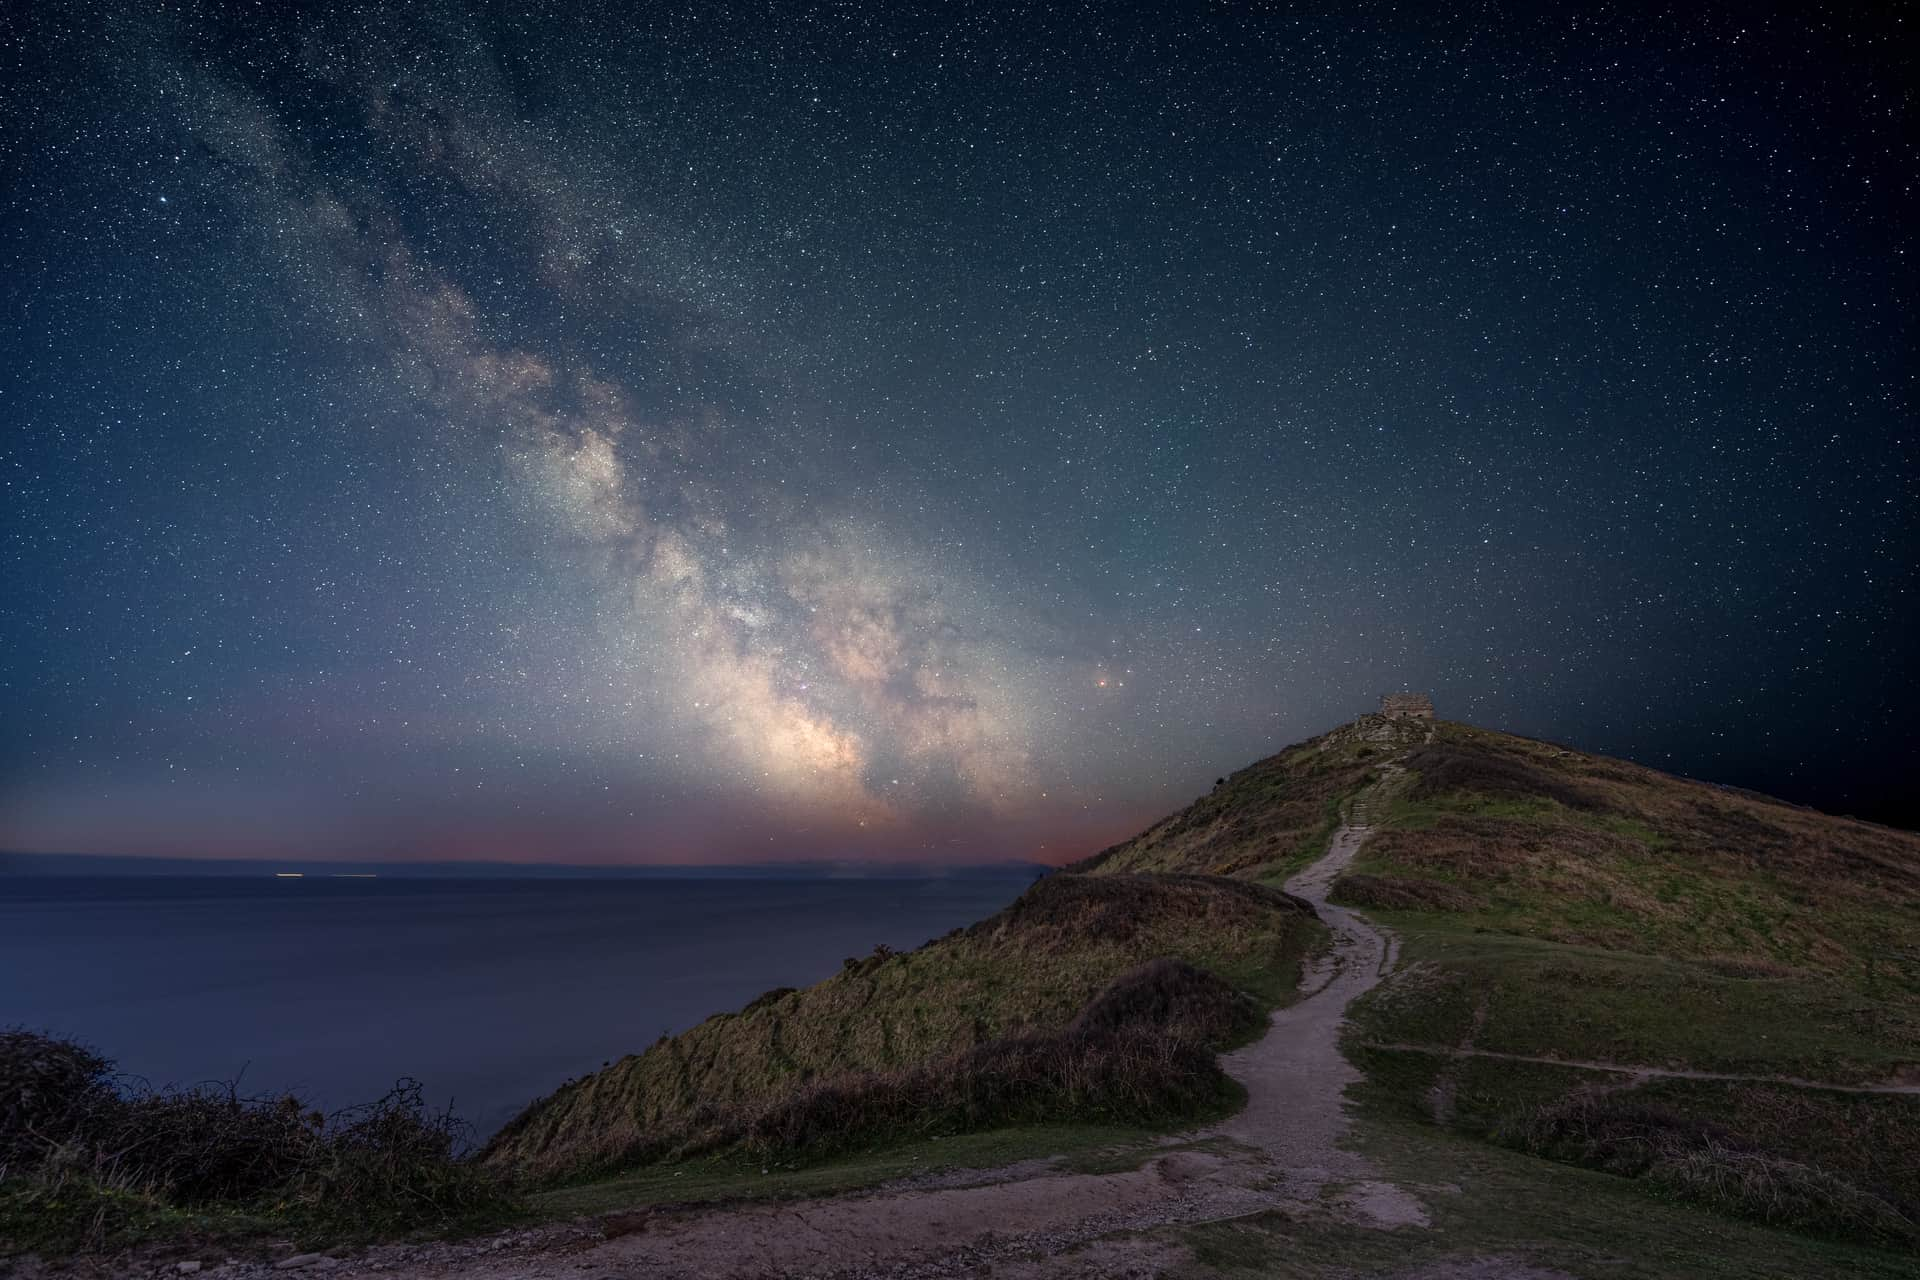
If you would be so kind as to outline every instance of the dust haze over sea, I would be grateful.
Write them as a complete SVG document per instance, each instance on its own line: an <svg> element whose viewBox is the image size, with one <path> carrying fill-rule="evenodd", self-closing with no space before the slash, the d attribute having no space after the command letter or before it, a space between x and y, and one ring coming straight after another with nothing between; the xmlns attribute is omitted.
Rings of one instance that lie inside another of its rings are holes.
<svg viewBox="0 0 1920 1280"><path fill-rule="evenodd" d="M292 1090L327 1110L374 1099L403 1075L418 1078L436 1105L449 1102L485 1136L556 1085L773 988L816 982L880 943L904 950L991 914L1020 894L1033 874L996 870L993 874L944 878L462 879L12 876L0 878L0 1023L78 1037L156 1085L239 1078L242 1094Z"/></svg>

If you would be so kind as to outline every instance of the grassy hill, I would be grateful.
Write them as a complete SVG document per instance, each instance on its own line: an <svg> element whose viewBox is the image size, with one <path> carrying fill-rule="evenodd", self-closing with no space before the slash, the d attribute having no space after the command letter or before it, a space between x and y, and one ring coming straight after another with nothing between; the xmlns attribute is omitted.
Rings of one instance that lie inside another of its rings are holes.
<svg viewBox="0 0 1920 1280"><path fill-rule="evenodd" d="M1400 970L1353 1009L1347 1049L1368 1075L1363 1102L1381 1113L1628 1175L1666 1196L1705 1202L1782 1225L1913 1240L1920 1214L1920 1097L1788 1083L1875 1087L1920 1079L1920 836L1461 723L1422 725L1365 718L1237 773L1189 808L1087 863L1089 872L1147 867L1276 880L1314 857L1343 806L1368 785L1375 832L1331 896L1389 925L1404 941ZM1748 1080L1686 1078L1685 1073L1758 1077Z"/></svg>
<svg viewBox="0 0 1920 1280"><path fill-rule="evenodd" d="M1807 1077L1835 1083L1881 1082L1920 1061L1920 837L1541 743L1461 725L1441 724L1433 740L1406 753L1407 778L1388 802L1385 820L1332 896L1370 910L1405 937L1412 969L1363 1008L1362 1033L1376 1039L1685 1069Z"/></svg>
<svg viewBox="0 0 1920 1280"><path fill-rule="evenodd" d="M1920 1059L1920 837L1465 724L1364 717L1237 772L1182 811L1046 880L1002 914L906 955L876 955L805 991L774 993L558 1090L495 1138L487 1161L557 1180L716 1150L837 1152L880 1149L899 1138L1053 1119L1163 1124L1220 1103L1223 1083L1204 1052L1147 1081L1083 1063L1031 1069L1083 1031L1092 1010L1145 1036L1216 1047L1256 1025L1222 1005L1235 991L1269 1005L1290 998L1302 956L1324 935L1307 911L1271 888L1318 856L1363 792L1376 830L1333 896L1390 926L1404 942L1397 973L1352 1009L1347 1050L1367 1075L1358 1097L1366 1113L1634 1177L1656 1193L1812 1231L1910 1240L1920 1198L1920 1097L1843 1089L1912 1079ZM1162 956L1185 964L1180 994L1143 997L1137 966Z"/></svg>
<svg viewBox="0 0 1920 1280"><path fill-rule="evenodd" d="M1405 758L1412 781L1392 800L1384 830L1366 845L1360 870L1388 879L1384 886L1351 885L1350 897L1364 905L1413 905L1407 895L1464 926L1576 945L1685 957L1745 979L1811 975L1875 996L1920 994L1920 837L1617 761L1463 725L1441 724L1433 742L1415 747Z"/></svg>
<svg viewBox="0 0 1920 1280"><path fill-rule="evenodd" d="M1261 1024L1260 1010L1291 996L1303 957L1325 932L1304 903L1269 888L1237 881L1178 875L1055 876L1042 880L1003 912L909 953L877 952L810 988L769 992L737 1013L723 1014L564 1087L530 1108L491 1141L484 1159L552 1180L733 1147L814 1158L912 1137L1036 1121L1165 1122L1221 1105L1227 1085L1208 1048L1250 1036Z"/></svg>
<svg viewBox="0 0 1920 1280"><path fill-rule="evenodd" d="M1658 1194L1814 1231L1920 1242L1920 1097L1819 1087L1913 1083L1920 1063L1920 837L1613 760L1463 725L1446 724L1406 756L1407 776L1334 900L1366 908L1404 938L1404 972L1355 1008L1349 1044L1382 1105L1526 1151L1637 1178ZM1565 1062L1641 1069L1609 1072ZM1687 1073L1755 1078L1687 1079Z"/></svg>

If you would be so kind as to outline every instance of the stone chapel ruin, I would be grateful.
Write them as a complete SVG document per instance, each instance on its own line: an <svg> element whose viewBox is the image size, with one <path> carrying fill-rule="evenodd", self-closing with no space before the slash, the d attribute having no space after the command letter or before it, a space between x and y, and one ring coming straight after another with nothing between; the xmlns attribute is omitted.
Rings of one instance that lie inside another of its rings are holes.
<svg viewBox="0 0 1920 1280"><path fill-rule="evenodd" d="M1392 693L1381 696L1380 714L1391 719L1434 719L1434 708L1430 695L1422 693Z"/></svg>

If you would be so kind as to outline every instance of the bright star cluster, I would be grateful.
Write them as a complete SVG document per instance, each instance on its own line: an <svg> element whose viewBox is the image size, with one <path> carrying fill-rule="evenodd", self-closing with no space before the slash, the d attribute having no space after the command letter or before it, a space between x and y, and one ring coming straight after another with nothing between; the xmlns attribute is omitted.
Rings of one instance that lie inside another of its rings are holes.
<svg viewBox="0 0 1920 1280"><path fill-rule="evenodd" d="M54 0L0 26L0 574L0 847L30 850L659 862L841 857L1064 860L1121 836L1229 770L1409 687L1433 691L1442 712L1899 821L1912 819L1904 693L1916 654L1914 42L1897 17L1530 15L1362 5L1332 15L1277 6L355 5L253 9Z"/></svg>

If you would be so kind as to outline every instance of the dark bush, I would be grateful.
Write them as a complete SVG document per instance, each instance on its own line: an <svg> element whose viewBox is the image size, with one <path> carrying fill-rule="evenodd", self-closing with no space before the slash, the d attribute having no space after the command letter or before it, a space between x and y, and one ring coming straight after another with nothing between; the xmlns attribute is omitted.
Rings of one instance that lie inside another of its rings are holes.
<svg viewBox="0 0 1920 1280"><path fill-rule="evenodd" d="M1261 1029L1266 1021L1255 1002L1218 977L1177 959L1161 957L1121 974L1078 1013L1067 1030L1084 1035L1116 1033L1125 1030L1149 1030L1201 1044L1219 1047L1243 1041Z"/></svg>
<svg viewBox="0 0 1920 1280"><path fill-rule="evenodd" d="M1192 1117L1219 1103L1231 1089L1212 1049L1244 1039L1265 1024L1258 1006L1221 979L1178 960L1160 958L1122 974L1087 1004L1066 1029L1056 1034L1004 1037L901 1071L849 1073L814 1082L757 1109L706 1112L678 1138L657 1134L625 1155L630 1160L739 1147L761 1158L817 1158L895 1138L1074 1120L1149 1125Z"/></svg>
<svg viewBox="0 0 1920 1280"><path fill-rule="evenodd" d="M38 1166L55 1146L67 1142L92 1113L116 1101L110 1061L75 1042L18 1029L0 1030L0 1180L21 1169Z"/></svg>
<svg viewBox="0 0 1920 1280"><path fill-rule="evenodd" d="M296 1098L244 1098L231 1087L206 1087L133 1093L116 1108L101 1111L85 1138L131 1182L184 1206L251 1200L282 1186L312 1162L322 1141L323 1116L305 1109Z"/></svg>
<svg viewBox="0 0 1920 1280"><path fill-rule="evenodd" d="M420 1082L404 1078L382 1100L340 1112L329 1120L319 1148L288 1184L292 1194L316 1213L389 1227L425 1221L446 1221L503 1206L509 1198L499 1177L465 1158L471 1148L471 1129L448 1110L436 1112L426 1106Z"/></svg>
<svg viewBox="0 0 1920 1280"><path fill-rule="evenodd" d="M1041 879L1004 910L961 931L968 936L1018 935L1025 946L1039 950L1068 950L1087 939L1129 938L1137 932L1141 921L1169 911L1189 909L1202 914L1229 910L1238 903L1267 909L1280 908L1312 916L1311 904L1277 889L1242 880L1183 874L1139 874L1083 875L1062 871Z"/></svg>
<svg viewBox="0 0 1920 1280"><path fill-rule="evenodd" d="M1224 1097L1228 1085L1211 1052L1195 1042L1142 1030L1002 1038L904 1072L853 1074L809 1085L724 1129L702 1146L740 1146L761 1157L802 1155L815 1158L897 1137L948 1134L1019 1124L1057 1123L1072 1120L1145 1125L1191 1116Z"/></svg>
<svg viewBox="0 0 1920 1280"><path fill-rule="evenodd" d="M16 1030L0 1037L0 1140L7 1143L8 1159L0 1174L8 1203L35 1206L96 1204L99 1213L221 1209L292 1217L294 1227L363 1236L368 1229L435 1224L510 1205L510 1190L500 1177L466 1160L467 1132L451 1112L434 1113L425 1106L419 1082L404 1080L380 1101L325 1117L290 1096L249 1099L230 1086L151 1090L142 1085L116 1084L109 1061L65 1040ZM97 1222L75 1236L54 1234L97 1243L106 1234Z"/></svg>

